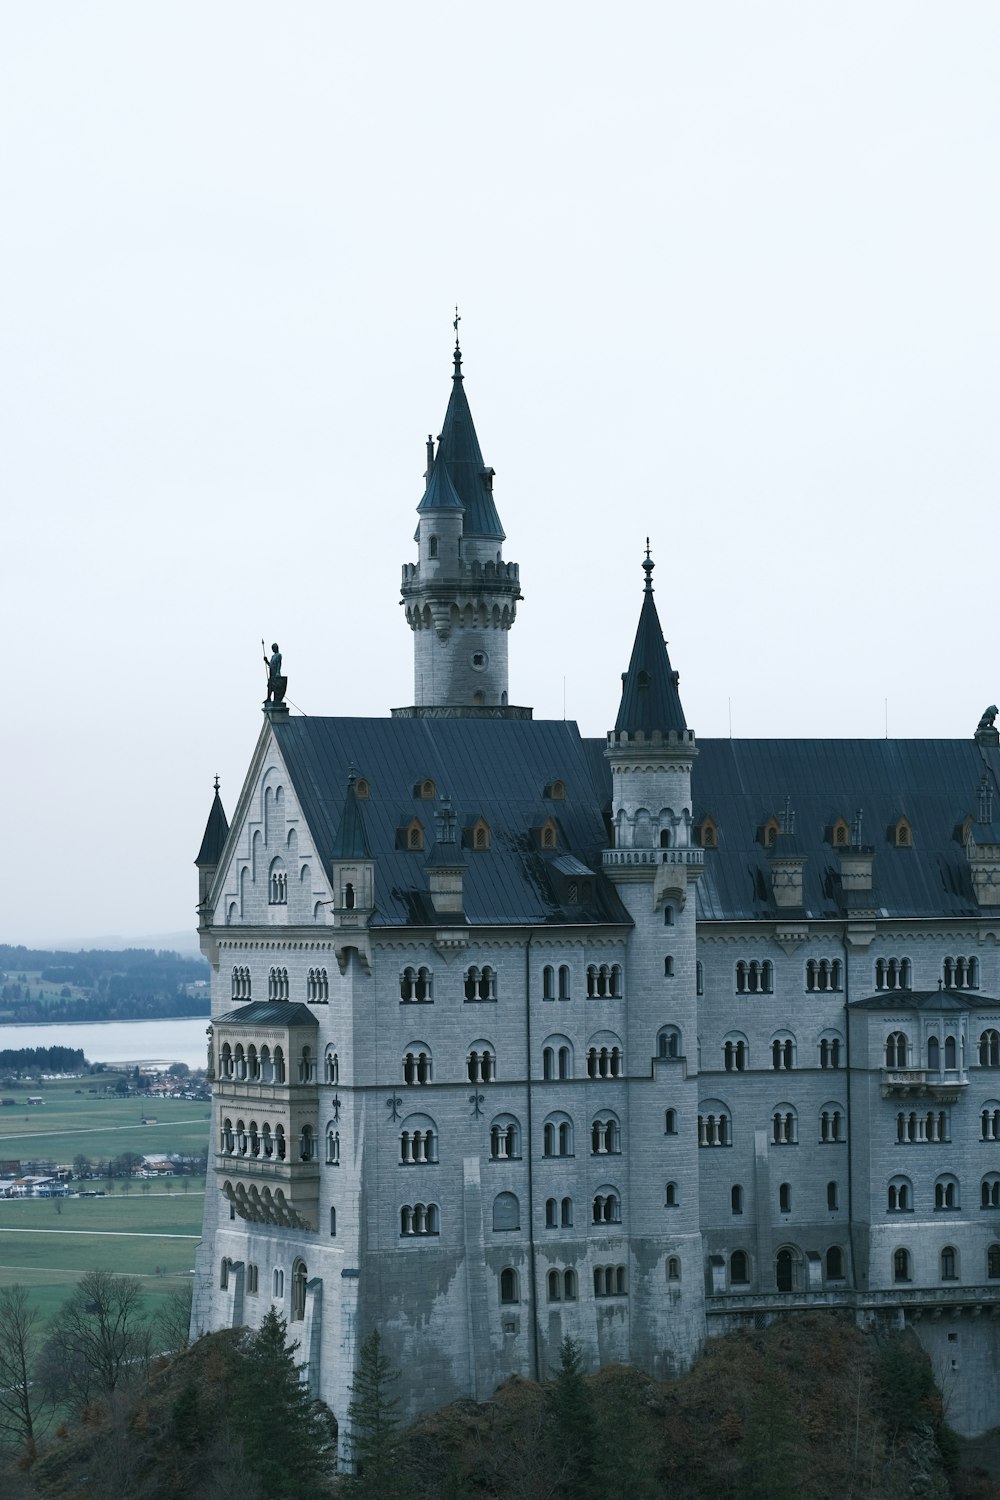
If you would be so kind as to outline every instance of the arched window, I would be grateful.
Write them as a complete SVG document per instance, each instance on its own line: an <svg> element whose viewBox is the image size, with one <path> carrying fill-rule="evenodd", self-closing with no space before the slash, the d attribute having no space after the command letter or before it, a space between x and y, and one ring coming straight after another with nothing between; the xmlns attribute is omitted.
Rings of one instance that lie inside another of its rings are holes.
<svg viewBox="0 0 1000 1500"><path fill-rule="evenodd" d="M996 1279L1000 1279L1000 1244L993 1243L987 1248L987 1278L992 1280Z"/></svg>
<svg viewBox="0 0 1000 1500"><path fill-rule="evenodd" d="M491 966L487 965L481 968L472 965L465 973L464 986L465 1001L496 1001L496 972Z"/></svg>
<svg viewBox="0 0 1000 1500"><path fill-rule="evenodd" d="M569 967L565 965L560 965L558 972L558 995L560 1000L569 1000L571 997L570 984L570 971Z"/></svg>
<svg viewBox="0 0 1000 1500"><path fill-rule="evenodd" d="M843 1280L845 1275L843 1250L838 1246L830 1246L826 1253L826 1279L831 1280Z"/></svg>
<svg viewBox="0 0 1000 1500"><path fill-rule="evenodd" d="M784 1213L791 1213L791 1184L784 1182L779 1185L779 1212Z"/></svg>
<svg viewBox="0 0 1000 1500"><path fill-rule="evenodd" d="M563 1285L564 1299L568 1301L572 1301L577 1299L577 1281L576 1272L571 1268L567 1268L563 1274Z"/></svg>
<svg viewBox="0 0 1000 1500"><path fill-rule="evenodd" d="M274 1300L283 1299L284 1293L284 1272L282 1268L275 1267L273 1271L272 1280L272 1293Z"/></svg>
<svg viewBox="0 0 1000 1500"><path fill-rule="evenodd" d="M668 1108L665 1112L665 1124L664 1133L668 1135L673 1135L677 1134L677 1114L676 1110L672 1108Z"/></svg>
<svg viewBox="0 0 1000 1500"><path fill-rule="evenodd" d="M911 1259L909 1251L904 1248L897 1248L893 1254L893 1283L904 1283L911 1281Z"/></svg>
<svg viewBox="0 0 1000 1500"><path fill-rule="evenodd" d="M340 1165L340 1138L339 1131L331 1121L327 1127L326 1137L327 1149L326 1160L328 1165Z"/></svg>
<svg viewBox="0 0 1000 1500"><path fill-rule="evenodd" d="M716 1100L706 1100L699 1105L698 1124L698 1142L700 1147L727 1146L732 1145L731 1116L727 1106Z"/></svg>
<svg viewBox="0 0 1000 1500"><path fill-rule="evenodd" d="M666 1278L668 1282L679 1282L681 1279L681 1262L679 1257L673 1256L667 1258L666 1267Z"/></svg>
<svg viewBox="0 0 1000 1500"><path fill-rule="evenodd" d="M307 1001L314 1003L329 1003L329 983L327 970L323 968L310 968L307 977Z"/></svg>
<svg viewBox="0 0 1000 1500"><path fill-rule="evenodd" d="M339 1057L336 1051L328 1045L324 1055L324 1082L328 1085L336 1085L339 1081Z"/></svg>
<svg viewBox="0 0 1000 1500"><path fill-rule="evenodd" d="M666 956L664 959L664 977L673 977L674 973L674 960L672 956Z"/></svg>
<svg viewBox="0 0 1000 1500"><path fill-rule="evenodd" d="M1000 1067L1000 1032L994 1028L990 1028L982 1033L979 1043L979 1065L983 1067L996 1068Z"/></svg>
<svg viewBox="0 0 1000 1500"><path fill-rule="evenodd" d="M547 1275L547 1298L550 1302L562 1300L563 1290L562 1276L558 1270L552 1268Z"/></svg>
<svg viewBox="0 0 1000 1500"><path fill-rule="evenodd" d="M772 1143L776 1145L787 1145L796 1144L798 1140L797 1129L797 1116L794 1107L786 1103L777 1106L772 1114Z"/></svg>
<svg viewBox="0 0 1000 1500"><path fill-rule="evenodd" d="M490 1158L495 1161L520 1159L521 1153L519 1122L512 1115L503 1114L496 1117L491 1125L490 1134Z"/></svg>
<svg viewBox="0 0 1000 1500"><path fill-rule="evenodd" d="M427 1115L413 1114L404 1119L400 1134L400 1164L426 1167L437 1162L437 1131L434 1122Z"/></svg>
<svg viewBox="0 0 1000 1500"><path fill-rule="evenodd" d="M426 1236L440 1234L440 1218L438 1206L434 1204L417 1203L413 1205L404 1205L400 1211L400 1236Z"/></svg>
<svg viewBox="0 0 1000 1500"><path fill-rule="evenodd" d="M619 1154L621 1150L620 1126L617 1116L609 1112L594 1117L591 1129L591 1155Z"/></svg>
<svg viewBox="0 0 1000 1500"><path fill-rule="evenodd" d="M430 1049L424 1042L410 1042L402 1060L402 1068L403 1082L407 1085L422 1085L431 1083L433 1079L433 1064Z"/></svg>
<svg viewBox="0 0 1000 1500"><path fill-rule="evenodd" d="M432 1003L433 999L431 970L423 966L417 969L407 966L400 975L400 1003Z"/></svg>
<svg viewBox="0 0 1000 1500"><path fill-rule="evenodd" d="M980 1112L981 1134L981 1139L985 1141L995 1141L1000 1140L1000 1104L995 1100L987 1100Z"/></svg>
<svg viewBox="0 0 1000 1500"><path fill-rule="evenodd" d="M330 1206L330 1233L331 1237L335 1237L337 1232L336 1223L336 1206Z"/></svg>
<svg viewBox="0 0 1000 1500"><path fill-rule="evenodd" d="M953 1174L943 1174L936 1179L935 1186L935 1211L959 1210L960 1206L960 1189L958 1180Z"/></svg>
<svg viewBox="0 0 1000 1500"><path fill-rule="evenodd" d="M543 1000L555 1000L555 968L551 965L545 965L542 972L543 984L542 996Z"/></svg>
<svg viewBox="0 0 1000 1500"><path fill-rule="evenodd" d="M836 1181L831 1181L827 1183L827 1209L835 1212L838 1208L838 1185Z"/></svg>
<svg viewBox="0 0 1000 1500"><path fill-rule="evenodd" d="M249 968L242 966L235 966L232 972L232 999L242 1001L251 1000L251 977Z"/></svg>
<svg viewBox="0 0 1000 1500"><path fill-rule="evenodd" d="M221 1262L220 1273L220 1289L224 1290L228 1288L230 1271L232 1263L228 1257L224 1257Z"/></svg>
<svg viewBox="0 0 1000 1500"><path fill-rule="evenodd" d="M1000 1208L1000 1173L990 1172L983 1177L981 1185L981 1207L985 1209Z"/></svg>
<svg viewBox="0 0 1000 1500"><path fill-rule="evenodd" d="M558 1111L546 1117L543 1127L543 1153L546 1157L573 1156L573 1127L569 1116Z"/></svg>
<svg viewBox="0 0 1000 1500"><path fill-rule="evenodd" d="M302 1320L305 1315L306 1293L308 1275L306 1265L301 1259L297 1259L293 1267L291 1321Z"/></svg>
<svg viewBox="0 0 1000 1500"><path fill-rule="evenodd" d="M602 1186L595 1195L592 1202L592 1222L597 1225L606 1224L621 1224L621 1206L620 1197L616 1188L609 1186Z"/></svg>
<svg viewBox="0 0 1000 1500"><path fill-rule="evenodd" d="M958 1266L958 1252L954 1247L948 1246L943 1248L940 1254L940 1277L941 1281L957 1280L959 1275Z"/></svg>
<svg viewBox="0 0 1000 1500"><path fill-rule="evenodd" d="M304 1124L301 1129L299 1147L300 1159L304 1162L315 1160L315 1140L312 1125Z"/></svg>
<svg viewBox="0 0 1000 1500"><path fill-rule="evenodd" d="M673 904L668 903L663 907L664 926L673 926L675 922L675 916Z"/></svg>
<svg viewBox="0 0 1000 1500"><path fill-rule="evenodd" d="M496 1053L491 1043L483 1040L474 1042L467 1058L467 1075L469 1083L488 1083L496 1081Z"/></svg>
<svg viewBox="0 0 1000 1500"><path fill-rule="evenodd" d="M729 1267L730 1281L731 1285L748 1285L750 1281L749 1260L747 1253L742 1250L734 1250L730 1256Z"/></svg>
<svg viewBox="0 0 1000 1500"><path fill-rule="evenodd" d="M656 1055L662 1059L677 1059L682 1055L681 1038L681 1032L675 1025L661 1027L657 1035Z"/></svg>
<svg viewBox="0 0 1000 1500"><path fill-rule="evenodd" d="M771 1061L772 1069L777 1071L790 1070L795 1066L795 1041L790 1032L781 1032L776 1034L771 1043Z"/></svg>
<svg viewBox="0 0 1000 1500"><path fill-rule="evenodd" d="M738 1184L734 1184L731 1188L731 1213L735 1216L743 1215L744 1207L744 1196L743 1187Z"/></svg>
<svg viewBox="0 0 1000 1500"><path fill-rule="evenodd" d="M749 1066L749 1045L746 1037L741 1032L732 1032L725 1038L723 1046L723 1063L725 1071L745 1071Z"/></svg>
<svg viewBox="0 0 1000 1500"><path fill-rule="evenodd" d="M736 963L736 993L773 993L773 966L770 960L759 961L755 960L749 961L741 960Z"/></svg>
<svg viewBox="0 0 1000 1500"><path fill-rule="evenodd" d="M887 1192L887 1211L892 1212L910 1212L913 1208L912 1186L909 1179L904 1176L894 1176L889 1182Z"/></svg>
<svg viewBox="0 0 1000 1500"><path fill-rule="evenodd" d="M556 1035L546 1039L542 1049L543 1079L548 1081L559 1080L565 1081L571 1079L574 1074L572 1046L567 1037Z"/></svg>
<svg viewBox="0 0 1000 1500"><path fill-rule="evenodd" d="M847 1115L841 1103L831 1102L824 1105L821 1110L819 1120L819 1138L821 1143L840 1143L846 1139L844 1122Z"/></svg>
<svg viewBox="0 0 1000 1500"><path fill-rule="evenodd" d="M819 1060L821 1069L839 1069L842 1065L844 1050L842 1038L835 1032L827 1032L820 1040Z"/></svg>
<svg viewBox="0 0 1000 1500"><path fill-rule="evenodd" d="M519 1284L517 1271L512 1267L505 1267L500 1271L499 1286L499 1302L504 1305L515 1304L519 1301Z"/></svg>
<svg viewBox="0 0 1000 1500"><path fill-rule="evenodd" d="M672 1208L680 1206L679 1191L678 1184L674 1181L670 1181L666 1183L665 1194L665 1207Z"/></svg>
<svg viewBox="0 0 1000 1500"><path fill-rule="evenodd" d="M493 1232L503 1232L520 1229L519 1199L516 1194L509 1192L502 1192L495 1197L493 1207Z"/></svg>
<svg viewBox="0 0 1000 1500"><path fill-rule="evenodd" d="M268 892L269 905L282 905L287 904L287 874L283 862L278 858L272 862L269 873Z"/></svg>
<svg viewBox="0 0 1000 1500"><path fill-rule="evenodd" d="M908 1045L906 1034L901 1031L894 1031L887 1037L885 1045L885 1065L887 1069L894 1070L905 1069L907 1065Z"/></svg>

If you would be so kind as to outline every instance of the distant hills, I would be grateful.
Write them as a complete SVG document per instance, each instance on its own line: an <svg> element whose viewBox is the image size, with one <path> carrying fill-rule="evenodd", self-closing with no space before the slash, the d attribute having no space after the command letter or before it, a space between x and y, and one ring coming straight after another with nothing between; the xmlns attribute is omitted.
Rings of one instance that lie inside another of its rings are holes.
<svg viewBox="0 0 1000 1500"><path fill-rule="evenodd" d="M19 1024L149 1019L209 1015L208 964L198 955L141 947L72 949L29 948L22 945L0 945L0 1024Z"/></svg>

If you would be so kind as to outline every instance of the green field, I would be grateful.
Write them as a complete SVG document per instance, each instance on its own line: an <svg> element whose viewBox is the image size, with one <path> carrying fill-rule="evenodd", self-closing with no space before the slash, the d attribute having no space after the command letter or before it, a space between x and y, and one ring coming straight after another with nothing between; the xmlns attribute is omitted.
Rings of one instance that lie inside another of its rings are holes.
<svg viewBox="0 0 1000 1500"><path fill-rule="evenodd" d="M30 1289L33 1304L47 1317L56 1311L85 1271L98 1268L141 1277L151 1312L159 1299L190 1283L195 1251L200 1235L205 1186L204 1176L180 1176L170 1179L78 1181L73 1187L84 1190L105 1189L105 1197L53 1199L0 1199L0 1287L20 1282ZM0 1109L0 1160L50 1159L69 1165L81 1153L95 1161L130 1151L140 1154L203 1154L207 1146L211 1105L202 1101L125 1099L90 1095L91 1077L4 1089L22 1105L28 1093L42 1095L45 1105ZM156 1115L157 1125L140 1125L142 1114ZM97 1086L102 1087L110 1076L101 1075Z"/></svg>

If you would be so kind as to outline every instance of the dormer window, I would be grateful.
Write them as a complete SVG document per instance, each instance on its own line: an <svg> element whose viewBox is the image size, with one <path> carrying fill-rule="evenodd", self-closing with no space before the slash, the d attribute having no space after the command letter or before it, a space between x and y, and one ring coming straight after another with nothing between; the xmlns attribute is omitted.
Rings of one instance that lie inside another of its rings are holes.
<svg viewBox="0 0 1000 1500"><path fill-rule="evenodd" d="M718 847L718 834L717 825L711 816L706 816L702 821L699 830L701 846L706 849Z"/></svg>
<svg viewBox="0 0 1000 1500"><path fill-rule="evenodd" d="M850 841L850 831L848 822L841 816L832 826L830 840L833 846L837 848L848 848Z"/></svg>
<svg viewBox="0 0 1000 1500"><path fill-rule="evenodd" d="M539 841L542 849L551 850L557 848L557 827L553 818L548 818L539 831Z"/></svg>
<svg viewBox="0 0 1000 1500"><path fill-rule="evenodd" d="M649 673L645 669L640 669L637 674L637 685L639 689L646 689L650 686L651 678Z"/></svg>
<svg viewBox="0 0 1000 1500"><path fill-rule="evenodd" d="M556 779L544 788L544 796L550 800L564 800L566 795L565 783L560 779Z"/></svg>
<svg viewBox="0 0 1000 1500"><path fill-rule="evenodd" d="M906 816L901 816L897 822L890 828L890 836L896 848L911 848L913 840L912 826Z"/></svg>
<svg viewBox="0 0 1000 1500"><path fill-rule="evenodd" d="M370 790L368 781L364 778L358 778L355 783L355 798L358 800L368 800L370 795Z"/></svg>
<svg viewBox="0 0 1000 1500"><path fill-rule="evenodd" d="M408 826L405 832L405 845L408 850L419 851L424 849L425 837L423 825L415 817Z"/></svg>
<svg viewBox="0 0 1000 1500"><path fill-rule="evenodd" d="M436 790L434 782L430 778L426 778L417 782L414 788L413 793L414 797L423 800L434 800L436 796Z"/></svg>
<svg viewBox="0 0 1000 1500"><path fill-rule="evenodd" d="M781 825L776 817L771 816L764 825L761 831L761 840L765 847L773 847L778 836L781 831Z"/></svg>
<svg viewBox="0 0 1000 1500"><path fill-rule="evenodd" d="M490 847L490 828L485 818L480 816L471 827L466 830L465 839L467 846L479 851L487 851Z"/></svg>

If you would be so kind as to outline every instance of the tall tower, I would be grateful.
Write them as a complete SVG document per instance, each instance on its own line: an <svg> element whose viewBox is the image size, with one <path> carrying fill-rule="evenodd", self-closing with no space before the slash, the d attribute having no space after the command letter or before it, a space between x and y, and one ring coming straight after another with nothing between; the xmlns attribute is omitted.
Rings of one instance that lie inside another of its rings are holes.
<svg viewBox="0 0 1000 1500"><path fill-rule="evenodd" d="M646 546L644 595L632 655L623 683L619 713L605 750L613 777L613 844L603 854L603 866L634 921L629 941L626 1052L631 1080L628 1100L630 1233L633 1254L631 1356L635 1363L660 1372L683 1368L703 1337L705 1322L696 1117L698 1110L698 1017L695 883L702 872L703 850L691 842L691 772L697 751L694 734L687 726L653 598L653 564Z"/></svg>
<svg viewBox="0 0 1000 1500"><path fill-rule="evenodd" d="M428 437L426 487L418 508L418 562L403 565L401 590L408 623L414 633L415 667L414 707L392 710L395 716L531 718L531 710L508 705L508 633L514 621L520 593L518 565L503 561L502 544L505 538L492 494L494 470L485 465L464 389L461 351L456 337L452 391L437 445Z"/></svg>

